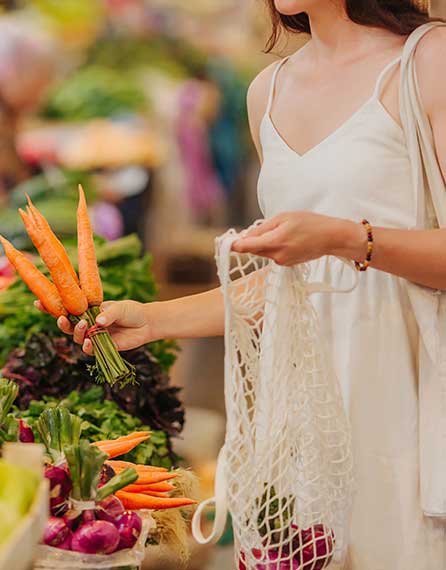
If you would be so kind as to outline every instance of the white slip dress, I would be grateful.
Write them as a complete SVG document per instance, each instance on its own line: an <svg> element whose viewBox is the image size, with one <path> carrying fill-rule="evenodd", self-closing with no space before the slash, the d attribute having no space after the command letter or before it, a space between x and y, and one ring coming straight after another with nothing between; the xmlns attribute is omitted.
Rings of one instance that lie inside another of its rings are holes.
<svg viewBox="0 0 446 570"><path fill-rule="evenodd" d="M352 426L356 487L352 518L348 570L446 570L446 522L424 517L420 503L418 421L418 328L409 299L405 280L370 268L361 278L358 287L350 294L313 294L312 301L318 314L322 333L340 383ZM273 77L268 104L260 132L263 160L258 189L260 206L266 219L286 211L305 210L358 221L365 217L375 226L405 229L416 227L417 219L410 160L403 130L387 111L380 100L382 86L387 74L399 64L400 57L387 66L380 75L373 96L338 129L304 154L299 154L290 147L277 130L271 118L277 75L287 58L278 64ZM325 257L311 263L311 281L327 282L337 288L346 288L351 281L351 270L337 258Z"/></svg>

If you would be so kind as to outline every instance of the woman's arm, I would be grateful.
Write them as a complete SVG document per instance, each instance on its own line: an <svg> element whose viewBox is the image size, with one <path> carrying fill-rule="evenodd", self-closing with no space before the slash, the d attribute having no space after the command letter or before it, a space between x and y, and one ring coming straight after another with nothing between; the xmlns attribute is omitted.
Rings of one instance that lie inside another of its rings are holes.
<svg viewBox="0 0 446 570"><path fill-rule="evenodd" d="M356 221L343 220L306 212L293 212L279 215L253 231L248 237L234 244L237 251L255 253L269 257L284 265L291 265L327 255L336 255L358 261L364 261L367 248L367 239L364 227ZM434 289L446 289L446 229L425 231L389 229L374 227L374 250L372 262L373 267ZM429 33L420 43L416 55L416 62L422 100L432 126L438 160L446 179L446 28L438 28Z"/></svg>

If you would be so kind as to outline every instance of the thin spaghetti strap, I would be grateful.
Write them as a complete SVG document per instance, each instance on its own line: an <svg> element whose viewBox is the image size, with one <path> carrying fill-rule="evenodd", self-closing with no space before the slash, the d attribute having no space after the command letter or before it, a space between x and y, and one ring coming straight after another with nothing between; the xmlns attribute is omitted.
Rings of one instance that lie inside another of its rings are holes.
<svg viewBox="0 0 446 570"><path fill-rule="evenodd" d="M395 66L401 62L402 54L388 64L386 66L380 74L377 80L373 97L379 99L381 95L382 86L390 70L392 70Z"/></svg>
<svg viewBox="0 0 446 570"><path fill-rule="evenodd" d="M289 60L289 56L283 59L276 65L271 81L269 94L268 101L265 113L267 115L269 115L272 109L274 98L277 79L278 74L283 65Z"/></svg>

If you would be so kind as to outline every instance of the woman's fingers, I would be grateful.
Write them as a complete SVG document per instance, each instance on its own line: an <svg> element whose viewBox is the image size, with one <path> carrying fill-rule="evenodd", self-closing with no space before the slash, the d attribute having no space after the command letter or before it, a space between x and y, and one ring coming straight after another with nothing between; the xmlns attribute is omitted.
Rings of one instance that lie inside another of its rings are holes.
<svg viewBox="0 0 446 570"><path fill-rule="evenodd" d="M90 339L85 339L83 343L83 344L82 348L85 353L91 356L94 354L93 349L93 345Z"/></svg>
<svg viewBox="0 0 446 570"><path fill-rule="evenodd" d="M38 300L35 300L34 303L34 307L40 311L46 313L48 312L46 310L42 303Z"/></svg>
<svg viewBox="0 0 446 570"><path fill-rule="evenodd" d="M278 241L280 237L280 228L276 228L259 236L251 237L245 237L234 242L232 249L236 252L241 253L259 254L262 252L270 252L278 248Z"/></svg>
<svg viewBox="0 0 446 570"><path fill-rule="evenodd" d="M274 217L275 218L268 219L248 230L244 233L243 238L252 237L257 237L262 235L273 230L279 226L281 222L280 218Z"/></svg>
<svg viewBox="0 0 446 570"><path fill-rule="evenodd" d="M79 344L83 345L88 328L88 324L86 320L80 320L78 324L75 326L73 334L74 341Z"/></svg>
<svg viewBox="0 0 446 570"><path fill-rule="evenodd" d="M60 330L66 334L73 335L74 330L72 325L68 319L64 316L62 316L57 320L57 324Z"/></svg>
<svg viewBox="0 0 446 570"><path fill-rule="evenodd" d="M101 307L101 311L96 319L96 323L101 326L105 326L108 327L114 323L118 320L122 318L123 309L122 308L122 303L109 301L102 303Z"/></svg>

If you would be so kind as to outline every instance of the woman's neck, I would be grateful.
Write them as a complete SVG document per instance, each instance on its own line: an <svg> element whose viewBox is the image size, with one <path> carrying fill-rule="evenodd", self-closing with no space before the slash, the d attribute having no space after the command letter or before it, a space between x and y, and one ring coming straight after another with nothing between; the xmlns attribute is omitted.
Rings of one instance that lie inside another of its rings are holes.
<svg viewBox="0 0 446 570"><path fill-rule="evenodd" d="M339 2L334 2L330 1L316 3L316 7L308 12L311 28L312 41L307 46L316 60L327 61L334 63L342 63L367 54L372 50L376 50L378 44L383 47L383 39L387 44L389 49L396 48L404 44L404 38L382 29L368 27L359 25L351 21L348 17L343 4Z"/></svg>

